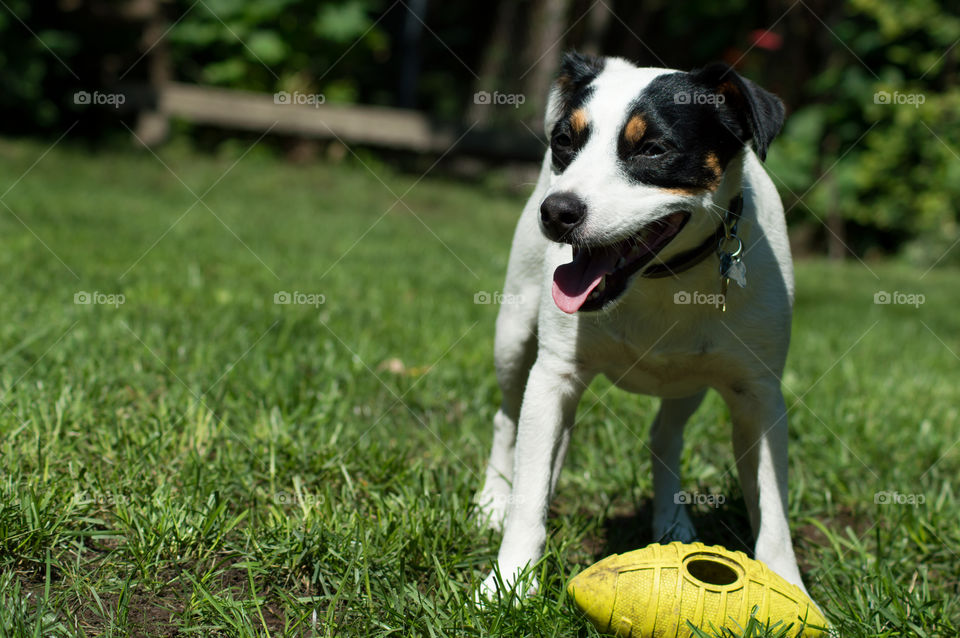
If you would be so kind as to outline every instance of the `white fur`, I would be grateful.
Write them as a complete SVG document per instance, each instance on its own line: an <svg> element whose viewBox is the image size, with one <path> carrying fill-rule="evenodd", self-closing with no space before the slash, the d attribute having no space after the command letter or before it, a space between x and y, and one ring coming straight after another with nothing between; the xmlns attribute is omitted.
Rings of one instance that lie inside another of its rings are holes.
<svg viewBox="0 0 960 638"><path fill-rule="evenodd" d="M654 537L659 540L692 540L696 533L683 505L676 504L683 427L710 387L719 392L731 409L734 454L756 540L755 555L785 579L803 588L792 546L787 518L787 425L780 379L788 349L793 297L792 267L781 200L755 154L747 147L729 163L718 191L701 196L679 196L653 187L630 184L616 171L616 139L631 103L646 84L666 69L638 69L618 59L609 59L586 106L591 128L589 141L562 175L552 175L550 152L544 159L537 186L522 212L513 242L504 291L525 302L501 306L497 322L495 361L504 401L494 420L494 438L485 484L478 499L483 520L504 531L497 568L507 585L519 584L518 577L543 556L548 506L562 466L578 402L590 380L601 373L625 390L662 397L663 401L651 431L654 478ZM602 311L567 315L557 308L551 296L553 269L572 259L571 246L546 240L538 225L540 204L548 194L562 191L574 192L588 204L584 234L599 244L624 238L651 221L677 210L694 210L693 218L657 259L663 259L698 244L715 229L729 200L739 191L745 196L740 232L744 243L747 285L743 290L731 283L725 313L710 305L677 305L673 299L676 292L719 293L718 260L714 255L679 276L660 279L635 278L615 306ZM546 125L550 130L557 117L555 91L551 96ZM493 573L483 583L486 596L498 589Z"/></svg>

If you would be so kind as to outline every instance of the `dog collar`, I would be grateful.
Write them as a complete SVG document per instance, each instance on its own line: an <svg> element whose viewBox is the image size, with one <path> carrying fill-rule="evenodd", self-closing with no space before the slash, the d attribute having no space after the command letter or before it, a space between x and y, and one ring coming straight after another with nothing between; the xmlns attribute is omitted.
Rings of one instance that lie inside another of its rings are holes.
<svg viewBox="0 0 960 638"><path fill-rule="evenodd" d="M731 201L722 221L713 233L697 246L675 256L667 261L653 264L640 275L645 278L661 278L677 275L696 266L718 250L718 246L725 240L736 236L737 227L741 217L743 206L742 194L738 193Z"/></svg>

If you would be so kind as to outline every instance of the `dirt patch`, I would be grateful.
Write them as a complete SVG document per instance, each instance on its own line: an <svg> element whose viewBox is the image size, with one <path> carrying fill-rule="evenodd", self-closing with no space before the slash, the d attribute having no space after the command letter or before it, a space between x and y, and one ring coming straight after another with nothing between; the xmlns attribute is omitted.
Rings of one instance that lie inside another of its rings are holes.
<svg viewBox="0 0 960 638"><path fill-rule="evenodd" d="M194 586L186 574L204 570L192 570L193 564L176 568L171 568L158 575L156 585L140 584L131 586L126 604L126 626L132 636L155 638L177 638L188 635L180 630L182 619L189 609ZM76 625L89 635L103 635L112 622L117 625L122 595L118 592L97 591L100 606L89 597L68 599L65 605ZM217 597L231 597L236 600L246 600L250 594L249 579L245 570L228 567L205 585ZM271 634L281 633L286 621L277 596L272 596L271 585L255 581L258 597L267 601L259 608ZM24 569L17 574L23 592L35 600L42 599L45 586L45 573L37 569ZM101 570L102 557L85 562L90 566L91 582L99 582L97 571ZM56 570L51 570L51 592L64 588L61 574ZM298 591L286 591L291 596L305 595ZM250 616L257 618L255 611ZM100 610L101 604L106 613Z"/></svg>

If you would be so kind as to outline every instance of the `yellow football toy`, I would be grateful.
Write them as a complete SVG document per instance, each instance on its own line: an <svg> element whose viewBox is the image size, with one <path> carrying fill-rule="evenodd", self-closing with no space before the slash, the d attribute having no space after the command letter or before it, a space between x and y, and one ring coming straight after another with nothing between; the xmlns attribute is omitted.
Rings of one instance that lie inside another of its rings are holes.
<svg viewBox="0 0 960 638"><path fill-rule="evenodd" d="M654 544L628 553L612 555L594 564L571 580L567 589L576 606L590 619L600 632L635 638L658 638L690 635L687 620L696 627L708 630L712 627L745 628L753 608L757 606L756 617L759 621L792 623L799 636L816 637L827 635L819 629L829 625L812 601L797 587L784 580L761 562L750 559L743 553L697 543L686 544L675 542L667 545Z"/></svg>

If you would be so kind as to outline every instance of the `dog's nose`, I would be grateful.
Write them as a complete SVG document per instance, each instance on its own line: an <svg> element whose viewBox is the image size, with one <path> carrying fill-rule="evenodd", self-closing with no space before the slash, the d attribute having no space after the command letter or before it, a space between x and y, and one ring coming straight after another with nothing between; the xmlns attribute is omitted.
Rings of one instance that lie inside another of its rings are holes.
<svg viewBox="0 0 960 638"><path fill-rule="evenodd" d="M571 192L561 192L549 195L542 203L540 209L541 228L546 236L553 241L562 241L569 233L583 222L586 214L586 205L581 199Z"/></svg>

